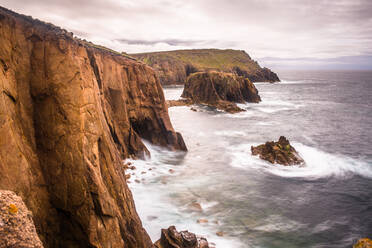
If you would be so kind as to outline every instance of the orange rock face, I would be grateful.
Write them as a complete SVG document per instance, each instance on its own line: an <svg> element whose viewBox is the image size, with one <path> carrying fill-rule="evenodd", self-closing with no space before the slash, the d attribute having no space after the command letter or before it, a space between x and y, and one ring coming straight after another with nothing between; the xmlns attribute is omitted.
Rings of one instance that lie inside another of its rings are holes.
<svg viewBox="0 0 372 248"><path fill-rule="evenodd" d="M261 101L258 91L254 85L246 78L229 73L217 72L197 72L199 73L194 73L189 76L183 90L182 97L187 99L186 102L205 104L225 111L231 113L235 113L245 111L238 107L235 103L253 102L257 103ZM179 100L180 105L185 100Z"/></svg>
<svg viewBox="0 0 372 248"><path fill-rule="evenodd" d="M71 34L52 25L0 8L0 188L14 191L21 196L29 209L33 212L35 224L40 237L46 247L148 247L152 245L149 237L143 228L135 209L131 193L127 186L122 161L126 157L140 157L149 152L140 138L171 149L186 150L182 136L174 131L169 118L161 86L153 70L149 67L107 49L98 48L89 43L75 39Z"/></svg>

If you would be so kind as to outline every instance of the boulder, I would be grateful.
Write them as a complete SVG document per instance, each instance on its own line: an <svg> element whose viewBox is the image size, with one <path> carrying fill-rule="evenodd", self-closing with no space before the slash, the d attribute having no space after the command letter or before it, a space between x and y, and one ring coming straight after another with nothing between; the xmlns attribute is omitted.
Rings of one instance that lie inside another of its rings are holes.
<svg viewBox="0 0 372 248"><path fill-rule="evenodd" d="M372 248L372 240L368 238L361 238L363 239L359 239L356 244L353 245L353 248Z"/></svg>
<svg viewBox="0 0 372 248"><path fill-rule="evenodd" d="M0 190L0 247L11 247L34 248L42 248L43 246L36 231L32 217L32 213L28 209L21 198L11 191Z"/></svg>
<svg viewBox="0 0 372 248"><path fill-rule="evenodd" d="M194 233L191 233L187 231L183 231L179 232L176 230L175 226L171 226L167 229L162 229L161 232L161 238L156 242L155 243L155 247L158 248L208 248L208 242L205 238L201 237L197 237Z"/></svg>
<svg viewBox="0 0 372 248"><path fill-rule="evenodd" d="M261 101L258 91L254 85L246 78L231 73L215 72L199 72L190 75L188 78L181 96L186 99L187 99L193 103L208 105L225 111L230 113L234 113L244 111L244 110L238 107L235 103L239 103L252 102L257 103Z"/></svg>
<svg viewBox="0 0 372 248"><path fill-rule="evenodd" d="M254 147L253 145L251 148L252 155L258 155L262 159L268 161L273 164L279 164L287 166L290 165L294 165L303 164L304 161L299 155L295 148L291 146L288 140L283 136L281 136L278 142L271 141L261 145Z"/></svg>

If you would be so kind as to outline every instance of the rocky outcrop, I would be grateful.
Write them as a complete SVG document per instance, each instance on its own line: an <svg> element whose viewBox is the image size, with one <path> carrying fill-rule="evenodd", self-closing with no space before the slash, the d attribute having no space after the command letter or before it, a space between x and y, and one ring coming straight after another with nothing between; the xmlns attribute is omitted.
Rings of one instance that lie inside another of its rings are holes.
<svg viewBox="0 0 372 248"><path fill-rule="evenodd" d="M162 85L166 85L185 84L188 76L193 73L198 72L216 71L233 73L246 78L253 82L278 82L280 81L277 75L268 68L263 68L244 51L228 49L224 50L216 49L194 49L192 50L184 50L146 53L136 54L131 54L131 55L154 68L158 75Z"/></svg>
<svg viewBox="0 0 372 248"><path fill-rule="evenodd" d="M353 245L353 248L372 248L372 240L367 238L361 238L363 239L359 239L357 243Z"/></svg>
<svg viewBox="0 0 372 248"><path fill-rule="evenodd" d="M202 72L191 74L188 78L181 96L188 100L179 100L187 103L186 105L190 103L204 104L210 106L223 110L230 113L236 113L244 110L238 107L235 103L253 102L257 103L261 100L257 90L253 84L248 79L230 73L214 72Z"/></svg>
<svg viewBox="0 0 372 248"><path fill-rule="evenodd" d="M258 155L262 159L268 161L273 164L280 164L285 166L303 164L304 160L300 157L295 148L291 146L288 140L283 136L281 136L278 142L271 141L256 147L252 146L251 149L252 155Z"/></svg>
<svg viewBox="0 0 372 248"><path fill-rule="evenodd" d="M273 83L276 82L280 82L280 80L276 73L273 72L269 69L265 67L259 70L256 70L252 72L242 69L238 66L234 66L232 69L233 72L240 76L242 76L248 78L250 81L255 82L269 82Z"/></svg>
<svg viewBox="0 0 372 248"><path fill-rule="evenodd" d="M191 233L187 231L184 231L178 232L174 226L171 226L167 229L162 229L161 232L161 238L155 243L155 247L158 248L209 248L208 242L205 238L201 237L197 237L194 233Z"/></svg>
<svg viewBox="0 0 372 248"><path fill-rule="evenodd" d="M34 248L42 248L43 246L37 234L32 218L32 214L27 208L21 198L14 193L10 191L0 190L0 247L11 247Z"/></svg>
<svg viewBox="0 0 372 248"><path fill-rule="evenodd" d="M130 157L139 157L149 153L141 139L146 139L155 144L178 150L186 150L182 136L174 131L169 118L161 85L154 71L146 65L110 50L73 38L72 34L55 26L0 8L0 188L16 192L23 200L32 213L36 228L45 247L150 247L152 243L142 225L135 208L131 193L127 186L122 163L123 159Z"/></svg>

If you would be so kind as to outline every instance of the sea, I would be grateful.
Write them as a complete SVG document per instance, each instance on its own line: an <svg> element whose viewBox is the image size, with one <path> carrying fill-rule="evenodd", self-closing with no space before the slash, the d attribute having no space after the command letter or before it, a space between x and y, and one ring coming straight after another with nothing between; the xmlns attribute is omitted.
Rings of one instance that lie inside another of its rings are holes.
<svg viewBox="0 0 372 248"><path fill-rule="evenodd" d="M279 71L280 83L255 83L262 99L260 103L238 104L245 112L230 114L201 105L195 105L196 112L185 106L169 108L169 114L174 128L182 134L188 149L187 153L170 151L145 142L152 155L145 160L132 161L136 167L129 184L134 196L137 211L146 229L154 242L160 237L160 229L175 225L178 231L187 230L207 238L212 247L223 248L293 248L301 247L334 248L350 247L360 238L367 237L372 238L372 71ZM283 166L266 162L251 154L251 147L269 141L277 141L280 136L286 136L305 161L305 166ZM165 99L179 99L183 90L182 86L164 88Z"/></svg>

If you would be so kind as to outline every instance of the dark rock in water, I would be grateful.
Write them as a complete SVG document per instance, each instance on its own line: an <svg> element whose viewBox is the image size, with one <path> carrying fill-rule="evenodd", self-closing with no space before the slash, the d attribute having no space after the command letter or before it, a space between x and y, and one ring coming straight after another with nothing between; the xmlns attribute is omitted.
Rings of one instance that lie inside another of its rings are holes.
<svg viewBox="0 0 372 248"><path fill-rule="evenodd" d="M155 243L155 247L158 248L209 248L208 243L206 239L201 237L198 238L194 233L191 233L187 231L184 231L178 232L174 226L171 226L167 229L162 229L161 234L161 238L156 242Z"/></svg>
<svg viewBox="0 0 372 248"><path fill-rule="evenodd" d="M274 164L281 164L286 166L291 165L303 164L304 160L300 157L295 148L291 146L288 140L283 136L281 136L278 142L271 141L261 145L254 147L253 145L251 148L252 155L259 155L260 158L268 161Z"/></svg>
<svg viewBox="0 0 372 248"><path fill-rule="evenodd" d="M361 238L363 239L359 239L357 243L353 245L353 248L372 248L372 240L367 238Z"/></svg>
<svg viewBox="0 0 372 248"><path fill-rule="evenodd" d="M37 234L32 218L32 214L27 208L21 198L11 191L0 190L0 247L13 247L36 248L42 248L43 246Z"/></svg>
<svg viewBox="0 0 372 248"><path fill-rule="evenodd" d="M247 78L241 77L231 73L215 72L201 72L192 74L188 77L182 96L184 98L188 99L193 103L206 104L206 105L218 108L230 113L234 113L244 111L235 104L236 103L252 102L257 103L261 100L257 90L254 85Z"/></svg>

